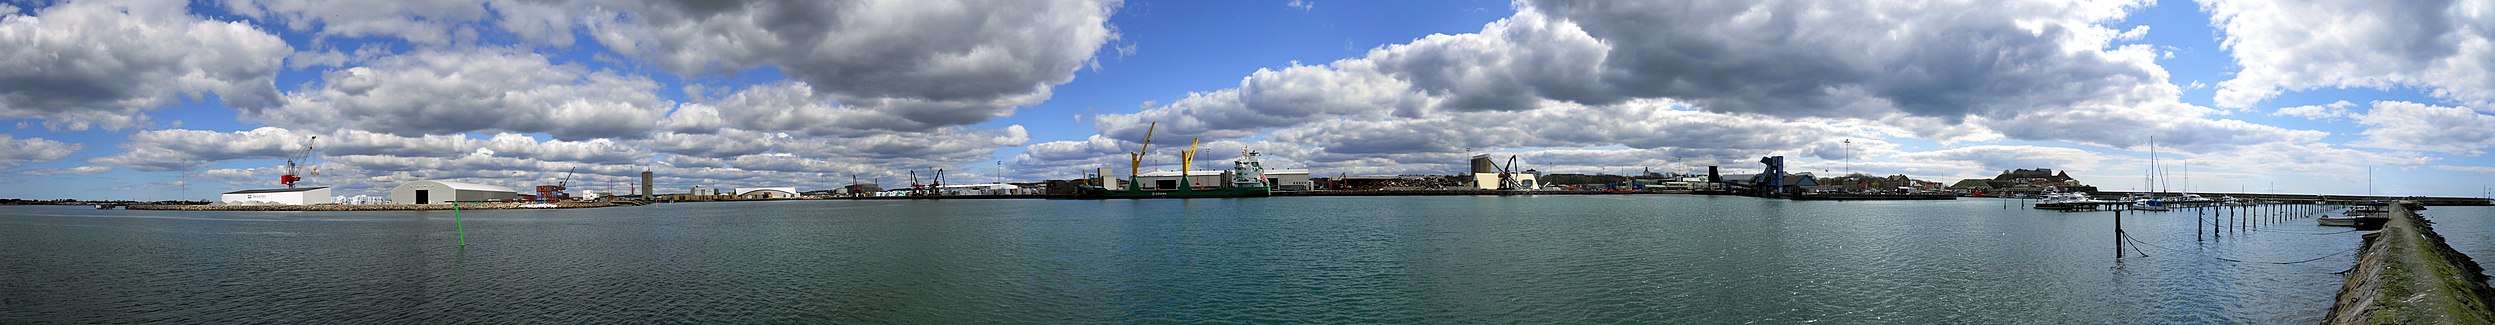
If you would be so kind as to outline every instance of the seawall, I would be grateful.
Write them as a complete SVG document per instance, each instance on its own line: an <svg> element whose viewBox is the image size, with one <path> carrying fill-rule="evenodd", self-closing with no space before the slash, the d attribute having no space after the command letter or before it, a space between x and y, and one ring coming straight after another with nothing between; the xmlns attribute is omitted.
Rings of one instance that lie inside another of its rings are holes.
<svg viewBox="0 0 2495 325"><path fill-rule="evenodd" d="M2349 271L2347 280L2337 295L2337 301L2326 317L2327 324L2495 324L2495 310L2490 310L2488 303L2495 300L2495 290L2486 285L2488 278L2473 260L2448 246L2440 235L2434 232L2429 221L2422 219L2407 203L2390 205L2390 219L2379 232L2364 235L2364 246L2360 250L2356 265Z"/></svg>

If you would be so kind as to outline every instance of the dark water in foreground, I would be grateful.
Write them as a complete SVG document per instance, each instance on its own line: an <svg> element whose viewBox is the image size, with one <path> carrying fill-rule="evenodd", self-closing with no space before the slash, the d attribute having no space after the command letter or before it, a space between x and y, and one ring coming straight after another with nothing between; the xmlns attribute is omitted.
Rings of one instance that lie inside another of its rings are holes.
<svg viewBox="0 0 2495 325"><path fill-rule="evenodd" d="M932 201L704 203L560 211L479 211L462 213L469 245L460 249L451 212L265 213L105 211L74 207L0 207L0 323L55 322L300 323L615 322L1010 323L1047 322L1592 323L2270 323L2315 321L2327 308L2359 237L2300 218L2211 241L2195 242L2192 211L2125 215L2125 228L2148 247L2115 262L2111 213L2056 213L2021 209L1986 199L1933 202L1797 202L1705 196L1544 196L1540 197L1341 197L1120 201ZM2303 264L2236 263L2214 260L2294 261L2329 256ZM2462 211L2437 209L2439 221Z"/></svg>

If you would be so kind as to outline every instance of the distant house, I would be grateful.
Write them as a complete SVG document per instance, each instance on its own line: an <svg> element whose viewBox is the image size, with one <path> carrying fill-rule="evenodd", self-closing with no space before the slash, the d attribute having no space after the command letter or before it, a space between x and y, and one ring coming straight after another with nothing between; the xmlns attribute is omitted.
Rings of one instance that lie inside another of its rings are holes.
<svg viewBox="0 0 2495 325"><path fill-rule="evenodd" d="M2084 193L2097 191L2096 187L2083 184L2066 173L2043 168L2037 169L2021 169L2005 170L2002 174L1990 179L1966 179L1950 185L1950 189L1965 192L1970 192L1978 190L1997 195L2033 194L2052 188L2067 192L2080 192Z"/></svg>

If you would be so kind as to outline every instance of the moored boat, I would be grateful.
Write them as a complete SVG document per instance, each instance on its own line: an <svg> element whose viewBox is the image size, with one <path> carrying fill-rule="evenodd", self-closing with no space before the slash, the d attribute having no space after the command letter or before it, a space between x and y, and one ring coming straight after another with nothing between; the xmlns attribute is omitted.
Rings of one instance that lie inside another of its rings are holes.
<svg viewBox="0 0 2495 325"><path fill-rule="evenodd" d="M1195 187L1195 175L1189 165L1195 165L1195 146L1191 142L1187 150L1181 150L1178 154L1178 171L1175 182L1148 190L1143 187L1143 175L1134 171L1143 168L1143 153L1135 153L1128 178L1123 186L1113 184L1108 175L1108 167L1100 175L1100 185L1086 185L1077 197L1265 197L1272 194L1272 185L1265 183L1265 163L1257 163L1257 152L1240 147L1240 160L1233 160L1227 173L1220 173L1221 183L1212 187ZM1150 145L1150 130L1145 130L1145 145Z"/></svg>
<svg viewBox="0 0 2495 325"><path fill-rule="evenodd" d="M2388 211L2383 206L2369 205L2361 205L2352 207L2340 216L2333 217L2329 216L2317 218L2317 224L2323 226L2336 226L2355 227L2361 229L2376 229L2389 220Z"/></svg>

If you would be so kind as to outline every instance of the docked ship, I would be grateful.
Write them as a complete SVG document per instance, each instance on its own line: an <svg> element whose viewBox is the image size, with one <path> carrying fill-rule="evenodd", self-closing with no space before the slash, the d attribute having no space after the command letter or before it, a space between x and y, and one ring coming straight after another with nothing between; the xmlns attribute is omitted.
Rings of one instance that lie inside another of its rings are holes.
<svg viewBox="0 0 2495 325"><path fill-rule="evenodd" d="M1267 181L1264 168L1258 160L1259 153L1242 147L1242 157L1235 161L1231 170L1219 173L1216 184L1209 186L1199 186L1193 181L1199 174L1191 170L1196 152L1196 143L1191 143L1188 150L1181 151L1181 170L1175 174L1175 180L1156 180L1151 188L1147 188L1140 169L1144 154L1149 149L1151 128L1158 128L1156 123L1149 127L1143 146L1145 150L1130 154L1130 174L1122 183L1108 175L1108 168L1102 168L1094 185L1083 186L1079 197L1093 199L1189 198L1265 197L1271 195L1272 186Z"/></svg>

